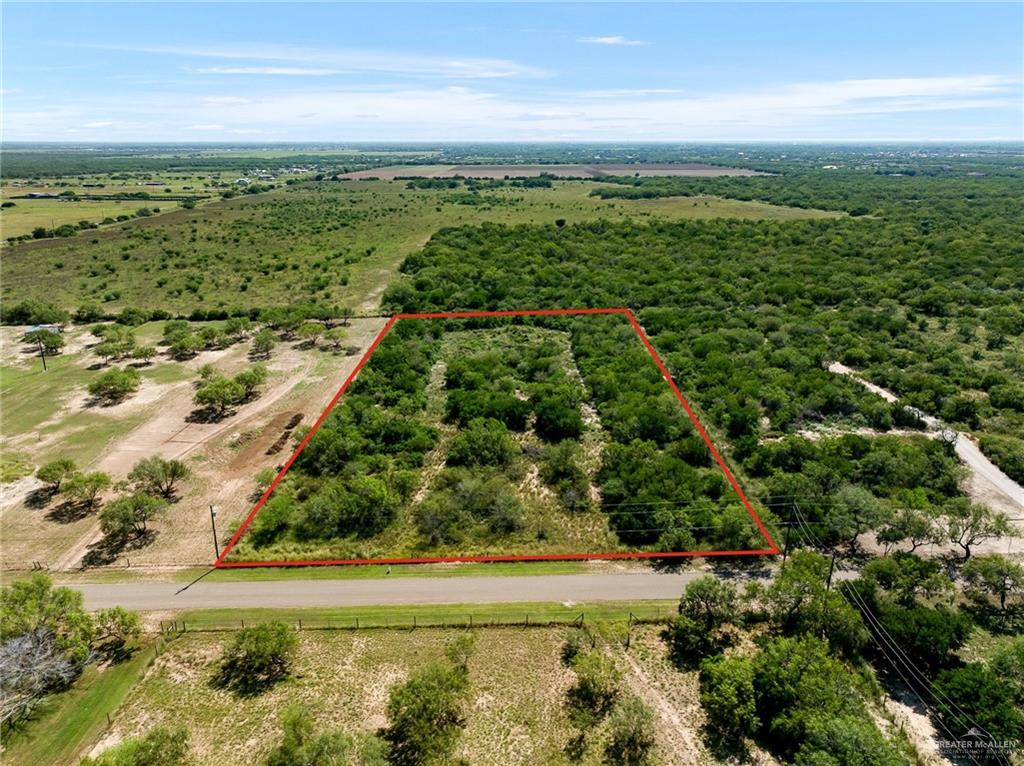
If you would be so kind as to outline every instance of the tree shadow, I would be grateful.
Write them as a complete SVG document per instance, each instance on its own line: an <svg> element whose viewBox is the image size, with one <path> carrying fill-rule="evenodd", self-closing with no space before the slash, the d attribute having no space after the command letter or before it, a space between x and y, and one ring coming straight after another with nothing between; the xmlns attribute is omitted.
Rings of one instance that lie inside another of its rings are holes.
<svg viewBox="0 0 1024 766"><path fill-rule="evenodd" d="M586 736L584 732L581 732L572 736L562 751L570 761L577 762L581 761L585 755L586 751Z"/></svg>
<svg viewBox="0 0 1024 766"><path fill-rule="evenodd" d="M89 546L89 550L82 559L82 568L111 565L117 558L125 553L143 548L151 544L159 534L154 530L149 529L142 533L127 538L118 536L106 536Z"/></svg>
<svg viewBox="0 0 1024 766"><path fill-rule="evenodd" d="M220 422L232 414L233 411L229 409L223 412L216 411L209 408L196 408L185 418L185 422L197 424L207 424Z"/></svg>
<svg viewBox="0 0 1024 766"><path fill-rule="evenodd" d="M289 673L285 670L277 673L266 675L255 675L245 672L239 672L228 663L221 663L210 681L211 688L229 691L241 698L251 698L256 697L268 691L273 687L287 679Z"/></svg>
<svg viewBox="0 0 1024 766"><path fill-rule="evenodd" d="M31 490L26 496L24 502L27 508L38 510L47 507L50 503L58 494L51 486L45 486Z"/></svg>
<svg viewBox="0 0 1024 766"><path fill-rule="evenodd" d="M93 510L92 504L85 502L67 500L60 503L47 512L45 516L47 520L62 524L69 524L82 520L91 514Z"/></svg>
<svg viewBox="0 0 1024 766"><path fill-rule="evenodd" d="M95 650L100 660L111 665L117 665L129 661L138 652L139 648L137 645L128 643L124 641L112 640L102 644Z"/></svg>
<svg viewBox="0 0 1024 766"><path fill-rule="evenodd" d="M701 737L705 745L717 761L729 763L747 763L751 754L748 743L742 738L722 733L705 723L700 730Z"/></svg>

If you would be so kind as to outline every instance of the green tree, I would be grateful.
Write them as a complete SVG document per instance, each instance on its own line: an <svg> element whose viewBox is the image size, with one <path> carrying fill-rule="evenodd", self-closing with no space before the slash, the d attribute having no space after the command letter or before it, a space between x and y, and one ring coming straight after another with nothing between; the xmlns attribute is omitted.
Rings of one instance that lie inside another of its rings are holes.
<svg viewBox="0 0 1024 766"><path fill-rule="evenodd" d="M149 522L158 516L166 506L166 500L139 491L112 501L102 510L99 517L101 530L111 540L126 540L132 536L140 537L146 534Z"/></svg>
<svg viewBox="0 0 1024 766"><path fill-rule="evenodd" d="M778 631L786 635L805 635L824 636L838 649L851 656L856 655L867 642L868 636L858 611L847 602L840 593L827 587L830 560L815 552L798 550L782 565L772 582L764 591L763 598L771 625Z"/></svg>
<svg viewBox="0 0 1024 766"><path fill-rule="evenodd" d="M1013 530L1006 514L994 510L986 505L973 503L966 498L956 498L943 505L939 519L939 525L945 540L960 547L966 560L970 558L974 546L991 539L1012 536Z"/></svg>
<svg viewBox="0 0 1024 766"><path fill-rule="evenodd" d="M252 353L258 357L267 357L277 342L277 337L273 331L265 328L261 330L253 337L252 348Z"/></svg>
<svg viewBox="0 0 1024 766"><path fill-rule="evenodd" d="M1001 610L1005 612L1008 598L1024 591L1024 567L996 553L973 557L962 567L961 574L969 589L976 598L984 599L987 595L997 599Z"/></svg>
<svg viewBox="0 0 1024 766"><path fill-rule="evenodd" d="M234 380L219 378L200 387L196 392L194 399L195 403L201 407L211 411L218 418L223 417L230 408L243 401L245 392L243 386Z"/></svg>
<svg viewBox="0 0 1024 766"><path fill-rule="evenodd" d="M242 694L253 694L263 690L284 678L288 674L298 643L294 630L284 622L274 621L242 629L225 648L221 659L218 680L221 684Z"/></svg>
<svg viewBox="0 0 1024 766"><path fill-rule="evenodd" d="M322 323L314 321L306 321L299 326L297 330L297 335L311 346L315 347L317 340L325 333L325 328Z"/></svg>
<svg viewBox="0 0 1024 766"><path fill-rule="evenodd" d="M593 727L605 717L618 699L620 675L613 662L597 649L578 655L573 660L572 666L577 679L567 692L566 699L569 718L574 726L584 731Z"/></svg>
<svg viewBox="0 0 1024 766"><path fill-rule="evenodd" d="M857 539L861 534L881 528L892 516L890 509L869 491L862 487L845 483L836 493L825 517L825 532L831 540L844 541L853 552L857 550Z"/></svg>
<svg viewBox="0 0 1024 766"><path fill-rule="evenodd" d="M165 459L159 456L153 456L139 460L128 474L128 479L135 483L141 491L154 495L160 495L166 498L172 497L179 482L187 480L191 475L191 469L183 462L176 459Z"/></svg>
<svg viewBox="0 0 1024 766"><path fill-rule="evenodd" d="M65 458L60 458L44 465L39 468L36 474L38 479L48 485L48 489L53 493L58 493L61 489L62 483L77 473L77 469L76 464L72 460Z"/></svg>
<svg viewBox="0 0 1024 766"><path fill-rule="evenodd" d="M943 570L942 565L937 561L923 559L911 553L897 552L897 553L871 560L861 570L862 577L869 579L883 589L895 595L900 604L911 607L919 596L931 598L954 589L953 583Z"/></svg>
<svg viewBox="0 0 1024 766"><path fill-rule="evenodd" d="M687 585L679 604L678 612L701 624L707 633L714 632L727 623L733 622L736 618L738 597L736 587L732 583L719 579L712 575L706 575L695 580Z"/></svg>
<svg viewBox="0 0 1024 766"><path fill-rule="evenodd" d="M100 610L95 613L96 634L96 640L109 642L117 646L122 646L129 641L136 639L141 635L141 621L138 613L127 610L118 606Z"/></svg>
<svg viewBox="0 0 1024 766"><path fill-rule="evenodd" d="M78 663L86 661L95 633L94 619L84 610L82 592L66 587L54 587L51 579L45 574L37 573L0 589L0 642L35 631L44 630L53 635L59 650Z"/></svg>
<svg viewBox="0 0 1024 766"><path fill-rule="evenodd" d="M29 343L35 344L42 347L44 354L48 354L52 355L57 353L64 347L65 343L63 336L59 333L46 329L39 329L25 334L24 340Z"/></svg>
<svg viewBox="0 0 1024 766"><path fill-rule="evenodd" d="M236 341L240 340L247 336L251 331L253 326L252 320L247 317L231 317L225 324L224 331Z"/></svg>
<svg viewBox="0 0 1024 766"><path fill-rule="evenodd" d="M89 393L104 403L113 404L121 401L138 389L141 384L141 376L137 370L131 368L119 369L115 368L103 373L89 384L87 388Z"/></svg>
<svg viewBox="0 0 1024 766"><path fill-rule="evenodd" d="M709 725L725 736L735 739L755 736L759 723L756 711L756 700L754 686L754 669L750 659L743 657L726 658L720 655L704 661L701 666L700 677L700 703L708 717Z"/></svg>
<svg viewBox="0 0 1024 766"><path fill-rule="evenodd" d="M206 348L206 343L203 338L190 332L186 332L179 335L172 341L169 347L168 352L171 357L176 360L183 360L191 358Z"/></svg>
<svg viewBox="0 0 1024 766"><path fill-rule="evenodd" d="M234 376L234 382L241 386L243 394L243 399L247 400L253 397L262 385L266 382L268 375L268 369L262 364L256 364Z"/></svg>
<svg viewBox="0 0 1024 766"><path fill-rule="evenodd" d="M996 742L1018 741L1024 728L1024 713L1016 703L1013 687L998 677L993 671L978 663L969 663L961 667L945 670L939 673L932 685L939 697L936 704L937 715L947 728L956 734L966 734L966 729L972 725L980 727L985 734ZM945 701L955 701L955 707Z"/></svg>
<svg viewBox="0 0 1024 766"><path fill-rule="evenodd" d="M609 719L609 739L604 748L604 762L610 766L644 766L652 762L652 753L655 743L654 715L651 709L639 699L629 695L617 703Z"/></svg>
<svg viewBox="0 0 1024 766"><path fill-rule="evenodd" d="M79 473L66 480L62 489L62 493L81 503L91 510L95 507L100 494L111 486L112 482L111 477L103 472L91 472L89 473Z"/></svg>
<svg viewBox="0 0 1024 766"><path fill-rule="evenodd" d="M151 730L142 738L126 740L106 750L95 758L87 757L79 762L79 766L184 766L188 763L189 739L188 731L184 728L171 729L160 727Z"/></svg>
<svg viewBox="0 0 1024 766"><path fill-rule="evenodd" d="M443 763L453 752L465 723L464 710L469 690L469 678L465 668L441 663L432 663L415 672L406 682L392 687L387 705L388 726L382 731L382 736L389 746L388 761L396 766L418 766L422 764Z"/></svg>
<svg viewBox="0 0 1024 766"><path fill-rule="evenodd" d="M131 353L131 358L148 364L157 354L157 350L154 346L148 345L144 345L142 346L137 346Z"/></svg>

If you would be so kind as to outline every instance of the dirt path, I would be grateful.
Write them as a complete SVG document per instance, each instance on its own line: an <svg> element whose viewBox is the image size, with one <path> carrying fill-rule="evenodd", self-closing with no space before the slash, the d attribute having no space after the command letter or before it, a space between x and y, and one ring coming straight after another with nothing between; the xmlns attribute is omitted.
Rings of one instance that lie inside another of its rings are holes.
<svg viewBox="0 0 1024 766"><path fill-rule="evenodd" d="M1024 488L1004 473L985 456L969 434L957 431L955 450L959 458L972 471L973 479L968 486L981 495L972 499L1000 506L1002 510L1024 511ZM838 362L832 362L827 369L831 372L847 376L854 380L891 403L898 401L898 396L866 380L856 371ZM922 419L932 433L946 429L954 430L933 416L921 414ZM1003 502L992 498L992 494L1003 497ZM1007 502L1011 504L1009 508L1005 508Z"/></svg>
<svg viewBox="0 0 1024 766"><path fill-rule="evenodd" d="M627 682L633 693L653 707L662 723L661 729L665 731L670 742L671 764L680 766L699 765L705 763L706 759L701 757L701 750L695 740L693 724L684 722L677 708L662 692L657 683L628 651L623 650L617 653L629 668Z"/></svg>

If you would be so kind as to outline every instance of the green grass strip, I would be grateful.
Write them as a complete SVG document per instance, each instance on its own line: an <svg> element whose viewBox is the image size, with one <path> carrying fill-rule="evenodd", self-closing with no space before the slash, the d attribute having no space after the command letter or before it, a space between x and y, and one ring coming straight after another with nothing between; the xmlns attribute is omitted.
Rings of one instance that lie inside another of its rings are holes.
<svg viewBox="0 0 1024 766"><path fill-rule="evenodd" d="M571 624L583 617L584 622L607 622L632 620L648 621L666 619L676 612L676 600L646 600L644 601L576 603L529 602L506 604L407 605L284 609L262 609L258 608L194 610L182 613L176 621L177 630L236 630L248 625L274 620L281 620L306 629L339 629L485 626L492 625L515 626L558 624Z"/></svg>

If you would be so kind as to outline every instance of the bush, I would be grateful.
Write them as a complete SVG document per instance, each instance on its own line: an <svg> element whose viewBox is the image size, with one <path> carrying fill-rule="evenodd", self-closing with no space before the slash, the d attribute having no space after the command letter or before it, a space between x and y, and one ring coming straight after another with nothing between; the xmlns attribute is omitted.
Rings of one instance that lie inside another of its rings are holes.
<svg viewBox="0 0 1024 766"><path fill-rule="evenodd" d="M218 678L219 684L243 694L257 693L286 677L298 643L294 630L288 625L278 620L242 629L225 649L222 656Z"/></svg>
<svg viewBox="0 0 1024 766"><path fill-rule="evenodd" d="M740 657L726 659L721 656L705 660L701 665L700 680L700 698L701 706L708 716L709 725L724 736L735 739L754 736L759 726L754 686L754 671L751 659Z"/></svg>
<svg viewBox="0 0 1024 766"><path fill-rule="evenodd" d="M447 464L455 466L508 466L519 453L519 449L503 423L492 418L476 418L468 423L466 427L458 432L451 442L447 457Z"/></svg>
<svg viewBox="0 0 1024 766"><path fill-rule="evenodd" d="M350 764L361 766L384 766L386 762L383 743L372 737L353 738L340 731L329 731L316 734L312 717L305 707L294 705L285 709L280 717L283 733L282 742L268 754L264 763L268 766L346 766Z"/></svg>
<svg viewBox="0 0 1024 766"><path fill-rule="evenodd" d="M970 663L962 667L941 671L932 685L940 697L936 705L937 715L948 729L955 732L964 732L972 725L977 725L997 742L1019 740L1024 732L1024 715L1015 698L1013 687L984 666L976 663ZM955 701L956 708L946 704L944 700Z"/></svg>
<svg viewBox="0 0 1024 766"><path fill-rule="evenodd" d="M456 745L465 721L463 710L469 693L469 675L464 665L451 666L441 663L432 663L413 674L406 682L391 688L387 705L388 726L382 731L382 736L389 746L388 761L395 766L419 766L426 764L447 762Z"/></svg>
<svg viewBox="0 0 1024 766"><path fill-rule="evenodd" d="M594 650L576 656L572 665L576 675L576 682L567 692L566 701L568 708L569 719L574 726L582 730L590 729L604 718L618 699L619 693L618 687L620 676L612 661L599 650Z"/></svg>
<svg viewBox="0 0 1024 766"><path fill-rule="evenodd" d="M655 733L654 716L652 710L638 698L630 696L620 701L613 710L609 722L609 740L605 746L604 755L604 762L610 766L643 766L651 762L651 753L655 744Z"/></svg>
<svg viewBox="0 0 1024 766"><path fill-rule="evenodd" d="M150 731L142 738L126 740L106 750L95 758L85 757L78 766L185 766L188 762L188 732L185 728L170 729L159 727Z"/></svg>
<svg viewBox="0 0 1024 766"><path fill-rule="evenodd" d="M122 369L117 368L106 371L88 385L88 393L107 404L113 404L118 403L137 390L141 384L141 376L139 372L129 367Z"/></svg>

